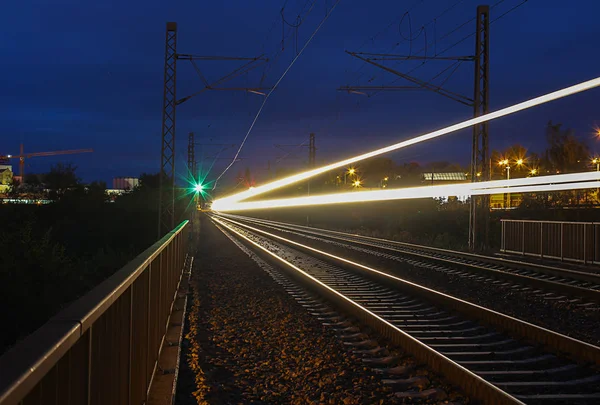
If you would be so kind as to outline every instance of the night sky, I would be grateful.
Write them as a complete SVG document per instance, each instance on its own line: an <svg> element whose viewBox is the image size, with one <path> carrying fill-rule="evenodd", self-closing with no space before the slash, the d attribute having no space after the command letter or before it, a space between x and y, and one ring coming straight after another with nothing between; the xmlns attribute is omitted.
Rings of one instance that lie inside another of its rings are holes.
<svg viewBox="0 0 600 405"><path fill-rule="evenodd" d="M288 22L294 23L300 10L307 10L313 0L204 1L110 0L25 0L4 3L0 19L3 85L0 94L0 154L15 154L22 142L28 152L94 147L94 154L28 160L27 172L42 172L58 161L74 162L82 179L110 181L114 176L136 176L143 172L157 172L159 166L165 22L176 21L179 27L178 52L202 55L255 56L263 53L272 58L279 52L278 60L226 84L233 87L258 86L264 73L266 85L273 85L295 55L296 31L287 27L283 53L281 7ZM383 85L395 81L395 76L367 66L343 51L414 53L423 49L427 36L429 56L446 48L476 30L473 21L444 39L440 37L474 17L479 1L437 0L342 0L268 101L240 156L247 158L230 169L230 177L249 167L259 182L266 177L267 161L275 162L283 153L273 145L307 143L309 131L317 133L317 161L321 163L371 149L469 118L473 110L432 92L382 92L370 97L336 91L339 86L354 84ZM530 0L491 25L491 110L496 109L600 75L598 0ZM198 143L240 143L263 99L259 94L210 91L188 101L178 109L177 138L177 173L185 173L187 133L194 130ZM600 120L597 101L600 90L593 90L490 124L491 148L500 149L517 142L533 150L544 148L544 130L548 119L565 124L597 151L592 127ZM447 160L467 164L470 154L470 130L392 154L396 162ZM297 31L299 48L310 36L335 0L318 0ZM464 61L444 86L453 91L472 97L473 64ZM204 87L189 62L178 62L178 99ZM238 67L239 61L197 63L210 82ZM453 63L433 60L415 71L415 77L428 80ZM474 36L445 52L444 56L471 55L474 51ZM307 162L307 147L297 148L280 166L299 166ZM490 11L492 21L523 0L504 0ZM197 147L197 157L213 156L221 149L216 146ZM405 73L422 62L406 62L392 66ZM229 161L218 159L208 179L219 173ZM221 157L233 157L233 148L222 152ZM419 33L420 27L447 11ZM394 85L409 84L401 80Z"/></svg>

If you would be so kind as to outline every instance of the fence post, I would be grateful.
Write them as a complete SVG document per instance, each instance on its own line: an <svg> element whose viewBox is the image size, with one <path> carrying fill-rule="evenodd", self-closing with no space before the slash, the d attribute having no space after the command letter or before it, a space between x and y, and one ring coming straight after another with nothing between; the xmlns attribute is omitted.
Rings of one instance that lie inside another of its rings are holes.
<svg viewBox="0 0 600 405"><path fill-rule="evenodd" d="M598 257L597 252L598 254L598 250L596 246L597 241L596 240L596 223L594 222L592 222L592 240L594 248L593 252L592 250L594 257L591 259L593 259L593 263L595 263L598 261Z"/></svg>
<svg viewBox="0 0 600 405"><path fill-rule="evenodd" d="M525 253L525 222L522 222L522 254L524 257Z"/></svg>
<svg viewBox="0 0 600 405"><path fill-rule="evenodd" d="M540 222L540 258L543 258L543 222Z"/></svg>
<svg viewBox="0 0 600 405"><path fill-rule="evenodd" d="M561 261L564 261L564 224L565 223L561 222L560 231L560 235L561 253Z"/></svg>
<svg viewBox="0 0 600 405"><path fill-rule="evenodd" d="M505 224L506 226L505 220L501 220L501 249L500 249L503 253L505 250Z"/></svg>
<svg viewBox="0 0 600 405"><path fill-rule="evenodd" d="M587 264L587 224L584 223L583 226L583 234L584 232L583 239L583 247L584 245L583 254L583 259L584 265Z"/></svg>

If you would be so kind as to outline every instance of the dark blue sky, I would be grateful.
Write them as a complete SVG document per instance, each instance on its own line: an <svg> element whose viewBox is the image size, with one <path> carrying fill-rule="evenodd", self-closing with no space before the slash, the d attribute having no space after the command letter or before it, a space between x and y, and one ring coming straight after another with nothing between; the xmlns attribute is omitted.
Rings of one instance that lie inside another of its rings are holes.
<svg viewBox="0 0 600 405"><path fill-rule="evenodd" d="M26 171L43 171L58 160L73 161L85 181L158 171L159 163L165 21L179 22L178 52L208 55L254 56L264 52L271 57L281 47L282 25L280 11L285 2L285 18L293 22L299 11L313 0L209 1L23 0L4 4L0 20L3 86L0 95L0 154L16 153L22 141L27 152L94 147L94 154L57 158L30 159ZM259 180L265 177L267 162L282 154L272 145L305 143L311 130L317 133L318 163L344 157L465 119L473 113L469 108L431 92L383 92L371 97L336 92L338 86L349 84L388 84L396 77L366 66L343 51L409 53L411 48L408 18L398 22L408 8L414 38L421 26L451 7L411 43L413 53L423 48L426 34L429 54L444 49L475 30L473 21L441 41L441 36L473 17L479 1L461 0L343 0L270 98L241 155L247 159L231 168L231 176L249 166ZM598 76L600 71L598 1L531 0L491 25L491 110ZM258 95L235 92L206 92L178 108L177 172L184 173L188 131L195 131L199 143L240 143L263 99ZM543 148L545 125L549 119L572 128L596 150L592 127L599 118L597 89L490 124L491 148L502 148L518 141L532 150ZM449 160L466 163L469 159L470 130L393 154L397 161ZM318 0L298 30L298 40L301 45L314 30L334 0ZM178 62L178 97L183 97L203 87L189 62ZM466 61L446 83L448 89L472 96L473 66ZM295 36L291 34L280 57L267 69L265 84L273 84L294 56ZM239 66L237 62L199 62L199 66L210 82ZM421 79L430 79L451 63L430 62L413 73ZM228 83L232 86L257 86L264 69L259 70ZM451 56L474 54L473 36L446 53ZM523 0L504 0L490 12L493 20ZM298 159L280 163L288 166L306 163L307 148L297 149ZM215 155L219 147L197 148L197 155ZM406 73L421 62L407 62L394 67ZM227 161L219 160L212 171L218 175ZM221 156L233 156L234 150L227 150Z"/></svg>

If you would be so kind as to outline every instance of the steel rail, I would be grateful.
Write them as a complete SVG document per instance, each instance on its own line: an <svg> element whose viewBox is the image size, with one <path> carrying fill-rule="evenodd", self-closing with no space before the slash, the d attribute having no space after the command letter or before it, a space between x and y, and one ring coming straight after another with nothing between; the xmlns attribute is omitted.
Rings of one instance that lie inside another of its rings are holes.
<svg viewBox="0 0 600 405"><path fill-rule="evenodd" d="M413 337L401 329L366 308L359 303L335 290L295 265L270 251L241 233L221 219L212 216L211 219L236 235L242 242L251 247L261 256L265 259L280 265L283 269L288 270L288 274L307 288L324 297L345 312L357 317L360 321L372 327L392 343L400 346L412 355L418 360L423 362L436 371L442 373L449 381L462 387L468 395L485 403L492 403L502 405L524 404L523 403L467 369ZM228 219L224 221L236 223Z"/></svg>
<svg viewBox="0 0 600 405"><path fill-rule="evenodd" d="M596 302L600 302L600 289L594 289L568 284L564 282L531 276L495 268L486 267L483 265L500 266L562 278L566 281L576 280L582 283L590 283L600 286L600 275L597 274L523 262L509 259L496 258L480 255L412 244L318 228L312 228L303 226L253 218L223 214L219 214L224 217L229 217L265 226L278 227L282 230L293 230L336 240L351 244L358 244L417 258L445 263L454 267L466 268L473 271L488 275L563 293L569 294Z"/></svg>
<svg viewBox="0 0 600 405"><path fill-rule="evenodd" d="M220 217L226 221L240 227L276 240L308 254L312 256L319 256L324 260L347 269L375 279L393 287L408 291L412 294L422 296L441 305L486 323L511 334L519 336L544 347L553 352L566 356L579 363L590 364L600 367L600 347L578 340L530 323L469 302L401 278L376 269L300 243L268 232L234 220Z"/></svg>
<svg viewBox="0 0 600 405"><path fill-rule="evenodd" d="M92 404L109 403L119 405L146 401L154 376L184 269L187 240L183 231L187 224L186 220L114 274L52 318L41 327L0 357L0 405L33 404Z"/></svg>

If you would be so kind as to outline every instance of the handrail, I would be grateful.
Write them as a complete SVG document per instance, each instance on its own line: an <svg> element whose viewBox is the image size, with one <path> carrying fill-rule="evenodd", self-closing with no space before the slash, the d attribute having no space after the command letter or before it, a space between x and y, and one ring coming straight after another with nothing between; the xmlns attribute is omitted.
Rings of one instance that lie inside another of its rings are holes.
<svg viewBox="0 0 600 405"><path fill-rule="evenodd" d="M167 324L184 265L187 241L183 231L187 224L187 219L106 280L53 317L45 324L12 348L0 358L0 405L13 405L27 398L27 403L86 404L106 403L117 404L141 403L147 395L163 342Z"/></svg>
<svg viewBox="0 0 600 405"><path fill-rule="evenodd" d="M508 222L519 223L539 223L560 224L573 224L577 225L584 224L597 224L597 222L588 222L568 221L564 221L542 220L534 220L514 219L500 219L501 222L505 222L510 223Z"/></svg>

